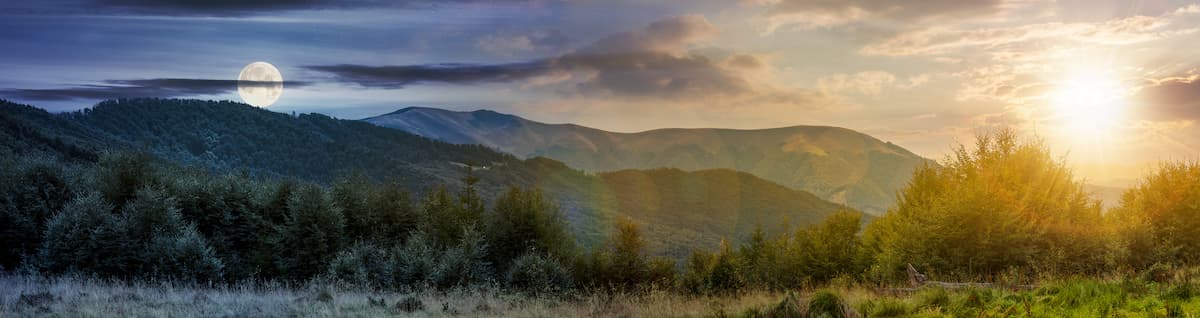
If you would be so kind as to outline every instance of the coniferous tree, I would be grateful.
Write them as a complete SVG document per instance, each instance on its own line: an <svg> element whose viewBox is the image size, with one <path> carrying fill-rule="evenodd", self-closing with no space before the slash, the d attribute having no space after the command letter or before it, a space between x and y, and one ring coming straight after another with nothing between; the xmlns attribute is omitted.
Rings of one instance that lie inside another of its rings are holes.
<svg viewBox="0 0 1200 318"><path fill-rule="evenodd" d="M48 220L70 200L71 192L63 168L50 162L40 161L30 164L26 164L22 167L9 167L0 171L0 179L11 181L0 185L0 242L4 242L0 249L0 268L16 268L24 257L31 256L42 243L42 236Z"/></svg>
<svg viewBox="0 0 1200 318"><path fill-rule="evenodd" d="M558 208L543 197L539 190L523 190L513 187L497 200L488 219L487 226L490 260L501 271L507 271L510 262L525 254L532 253L550 256L557 260L565 260L574 254L573 240Z"/></svg>
<svg viewBox="0 0 1200 318"><path fill-rule="evenodd" d="M280 244L276 246L276 252L279 258L282 275L296 279L302 279L310 277L327 269L330 261L342 247L344 235L344 218L339 208L331 203L326 192L313 184L299 188L288 201L289 216L283 230Z"/></svg>

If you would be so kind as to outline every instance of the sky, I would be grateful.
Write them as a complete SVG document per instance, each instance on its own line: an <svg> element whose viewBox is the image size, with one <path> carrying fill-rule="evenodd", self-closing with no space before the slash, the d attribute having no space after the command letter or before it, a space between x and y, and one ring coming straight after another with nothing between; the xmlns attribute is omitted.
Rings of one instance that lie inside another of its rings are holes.
<svg viewBox="0 0 1200 318"><path fill-rule="evenodd" d="M1005 126L1046 142L1091 183L1124 187L1161 160L1197 160L1200 143L1200 5L1194 1L1024 0L691 0L687 1L577 0L336 0L52 0L0 2L0 97L57 112L83 109L105 99L124 97L172 97L241 100L236 91L238 72L250 62L265 61L277 66L285 79L283 96L268 109L283 112L317 112L355 120L415 105L461 110L490 109L550 123L574 123L607 130L629 132L672 127L764 128L797 125L833 125L858 130L934 159L944 158L957 143L971 143L976 134Z"/></svg>

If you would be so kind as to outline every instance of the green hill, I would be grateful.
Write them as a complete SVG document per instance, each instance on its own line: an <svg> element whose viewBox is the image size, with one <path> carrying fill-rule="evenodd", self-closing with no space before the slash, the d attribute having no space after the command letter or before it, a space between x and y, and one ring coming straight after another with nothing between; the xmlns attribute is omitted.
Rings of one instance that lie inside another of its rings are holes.
<svg viewBox="0 0 1200 318"><path fill-rule="evenodd" d="M222 173L244 173L260 178L293 178L325 184L350 173L362 174L379 181L398 182L417 194L438 186L459 188L471 165L481 193L489 200L510 185L542 188L547 195L558 202L577 237L586 245L601 240L618 216L626 215L647 226L646 237L655 253L682 257L693 248L715 246L722 237L741 238L758 223L772 228L785 222L813 223L840 207L805 192L792 190L748 174L722 170L689 172L674 170L623 171L593 175L572 168L560 162L544 158L522 159L481 146L447 143L359 121L337 119L318 114L287 115L234 102L167 99L124 99L103 102L86 110L55 115L33 107L0 101L1 152L16 155L46 155L68 160L93 161L103 151L144 151L169 161Z"/></svg>
<svg viewBox="0 0 1200 318"><path fill-rule="evenodd" d="M389 114L363 119L367 122L457 144L480 144L523 157L545 156L586 171L612 171L626 169L676 168L685 170L730 169L747 172L785 186L810 192L830 201L842 203L867 212L878 213L884 211L894 203L896 192L906 184L915 168L932 162L894 144L845 128L822 126L802 126L749 130L725 129L662 129L633 133L618 133L570 124L548 124L486 110L459 112L430 108L409 107Z"/></svg>

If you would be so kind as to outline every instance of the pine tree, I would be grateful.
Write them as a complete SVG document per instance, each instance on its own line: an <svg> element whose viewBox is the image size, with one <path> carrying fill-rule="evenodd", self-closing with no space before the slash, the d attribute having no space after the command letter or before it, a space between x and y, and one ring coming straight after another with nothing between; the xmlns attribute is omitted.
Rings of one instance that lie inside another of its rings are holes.
<svg viewBox="0 0 1200 318"><path fill-rule="evenodd" d="M288 201L289 214L280 245L276 246L276 254L279 258L282 275L296 279L303 279L311 277L326 270L330 261L342 248L344 233L344 218L340 210L331 203L326 192L313 184L299 188Z"/></svg>

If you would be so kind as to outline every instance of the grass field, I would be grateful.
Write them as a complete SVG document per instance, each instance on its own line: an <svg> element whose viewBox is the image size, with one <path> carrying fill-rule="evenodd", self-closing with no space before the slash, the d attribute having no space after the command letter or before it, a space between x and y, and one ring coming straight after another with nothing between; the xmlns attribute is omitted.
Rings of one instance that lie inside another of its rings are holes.
<svg viewBox="0 0 1200 318"><path fill-rule="evenodd" d="M833 286L813 291L746 292L728 296L689 296L667 291L610 295L601 294L542 297L512 294L485 289L444 292L373 292L341 288L328 284L297 286L259 284L213 287L182 286L170 283L126 283L95 279L4 276L0 278L0 317L55 316L86 317L256 317L264 316L341 317L403 316L426 317L842 317L1200 317L1200 287L1188 281L1173 279L1159 282L1139 278L1069 279L1046 282L1033 289L973 288L952 290L925 288L910 292L854 286Z"/></svg>

